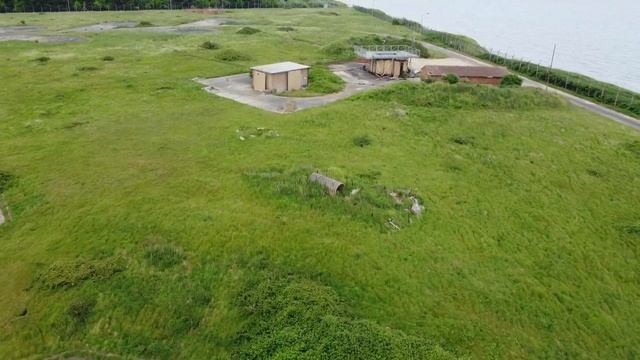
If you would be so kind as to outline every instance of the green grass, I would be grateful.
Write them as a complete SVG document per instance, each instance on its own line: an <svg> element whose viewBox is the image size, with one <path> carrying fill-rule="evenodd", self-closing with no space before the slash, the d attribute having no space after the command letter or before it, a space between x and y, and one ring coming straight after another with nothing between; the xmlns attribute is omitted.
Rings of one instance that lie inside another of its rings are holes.
<svg viewBox="0 0 640 360"><path fill-rule="evenodd" d="M280 95L295 97L307 97L320 96L339 92L344 89L345 83L340 77L336 75L326 67L318 65L319 66L312 66L309 70L309 86L301 90L292 91L286 92Z"/></svg>
<svg viewBox="0 0 640 360"><path fill-rule="evenodd" d="M640 136L627 128L532 89L439 84L403 83L321 107L284 115L269 113L209 94L190 79L244 73L250 66L281 61L322 64L339 60L324 49L328 44L377 33L405 37L409 30L348 9L333 9L339 16L320 15L318 10L234 10L223 15L262 31L251 36L237 34L240 25L223 26L214 38L223 48L212 52L198 47L212 35L120 31L86 34L86 41L64 44L0 42L0 79L11 79L0 86L0 191L14 218L0 228L0 358L194 358L307 357L420 358L638 358L639 308ZM187 11L0 15L0 25L15 25L20 19L55 30L114 20L146 20L160 27L209 17ZM346 182L346 193L331 197L305 179L314 170ZM426 209L421 217L408 215L405 199L395 204L388 192L417 196ZM253 59L221 61L215 55L230 48ZM368 146L356 146L353 139L367 135ZM292 33L277 30L287 25L297 29ZM43 65L33 59L43 56L51 58Z"/></svg>

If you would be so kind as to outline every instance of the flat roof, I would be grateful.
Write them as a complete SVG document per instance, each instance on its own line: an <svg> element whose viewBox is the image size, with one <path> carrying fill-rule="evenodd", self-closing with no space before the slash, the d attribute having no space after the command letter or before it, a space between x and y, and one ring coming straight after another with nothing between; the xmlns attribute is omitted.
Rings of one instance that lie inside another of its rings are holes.
<svg viewBox="0 0 640 360"><path fill-rule="evenodd" d="M454 74L463 77L499 78L501 78L509 74L509 72L505 68L492 66L449 66L427 65L423 67L422 71L427 73L427 75L442 76L449 74Z"/></svg>
<svg viewBox="0 0 640 360"><path fill-rule="evenodd" d="M282 62L278 63L266 65L252 67L251 70L254 70L270 74L275 74L293 71L300 70L308 69L311 67L293 62Z"/></svg>
<svg viewBox="0 0 640 360"><path fill-rule="evenodd" d="M366 51L361 54L364 58L372 60L389 60L393 59L398 60L406 60L411 58L415 58L419 57L415 54L407 51Z"/></svg>

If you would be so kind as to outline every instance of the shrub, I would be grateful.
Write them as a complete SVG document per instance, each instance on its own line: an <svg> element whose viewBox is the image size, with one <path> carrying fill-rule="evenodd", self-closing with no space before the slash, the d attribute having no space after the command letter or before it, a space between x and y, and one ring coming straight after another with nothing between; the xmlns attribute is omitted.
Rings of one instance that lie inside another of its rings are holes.
<svg viewBox="0 0 640 360"><path fill-rule="evenodd" d="M250 56L246 54L233 49L228 49L226 50L221 51L217 54L216 55L216 59L223 61L229 62L236 61L247 61L252 60Z"/></svg>
<svg viewBox="0 0 640 360"><path fill-rule="evenodd" d="M26 25L26 24L25 20L20 20L19 24L22 25Z"/></svg>
<svg viewBox="0 0 640 360"><path fill-rule="evenodd" d="M102 57L102 60L105 61L113 61L114 59L114 57L112 56L107 55L107 56Z"/></svg>
<svg viewBox="0 0 640 360"><path fill-rule="evenodd" d="M354 145L361 147L364 147L370 145L372 141L371 140L368 135L360 135L362 136L357 136L353 138L353 141Z"/></svg>
<svg viewBox="0 0 640 360"><path fill-rule="evenodd" d="M442 79L450 84L456 84L460 81L459 77L455 74L448 74L444 76L443 77Z"/></svg>
<svg viewBox="0 0 640 360"><path fill-rule="evenodd" d="M88 318L91 314L95 305L95 301L92 299L81 299L77 300L70 304L67 310L67 313L73 321L77 324L84 324Z"/></svg>
<svg viewBox="0 0 640 360"><path fill-rule="evenodd" d="M634 141L626 143L624 146L625 149L630 152L636 155L636 156L640 156L640 141L638 140L634 140Z"/></svg>
<svg viewBox="0 0 640 360"><path fill-rule="evenodd" d="M57 262L53 263L48 269L37 277L35 282L40 288L47 289L53 289L73 287L89 279L100 280L108 279L115 274L124 270L124 265L115 259L107 259L90 261L86 260L77 259L71 261Z"/></svg>
<svg viewBox="0 0 640 360"><path fill-rule="evenodd" d="M453 138L452 141L453 142L460 145L474 145L475 143L475 138L471 136L471 137L458 136Z"/></svg>
<svg viewBox="0 0 640 360"><path fill-rule="evenodd" d="M1 194L8 189L12 184L15 178L12 174L6 172L0 171L0 194Z"/></svg>
<svg viewBox="0 0 640 360"><path fill-rule="evenodd" d="M356 317L349 309L333 288L324 285L314 280L294 275L251 271L251 275L239 292L234 302L244 319L236 339L233 358L244 359L318 359L322 358L343 359L453 359L453 356L426 339L408 335L401 331L389 328L368 320Z"/></svg>
<svg viewBox="0 0 640 360"><path fill-rule="evenodd" d="M250 27L244 27L238 31L237 34L246 35L252 35L261 32L259 29L257 29Z"/></svg>
<svg viewBox="0 0 640 360"><path fill-rule="evenodd" d="M523 80L518 76L513 74L509 74L502 79L500 86L503 87L518 87L522 85Z"/></svg>
<svg viewBox="0 0 640 360"><path fill-rule="evenodd" d="M42 56L37 58L34 60L41 63L47 63L50 59L50 58L46 56Z"/></svg>
<svg viewBox="0 0 640 360"><path fill-rule="evenodd" d="M149 27L154 25L151 22L147 21L140 21L138 25L136 26L141 27Z"/></svg>
<svg viewBox="0 0 640 360"><path fill-rule="evenodd" d="M78 68L79 71L93 71L98 70L98 68L94 66L83 66Z"/></svg>
<svg viewBox="0 0 640 360"><path fill-rule="evenodd" d="M219 44L216 43L211 41L204 41L200 46L201 48L211 50L219 49L220 48Z"/></svg>
<svg viewBox="0 0 640 360"><path fill-rule="evenodd" d="M299 97L315 96L335 93L343 90L345 84L344 80L335 74L326 67L324 66L312 66L309 72L309 85L306 89L297 91L288 92L282 95L288 96Z"/></svg>

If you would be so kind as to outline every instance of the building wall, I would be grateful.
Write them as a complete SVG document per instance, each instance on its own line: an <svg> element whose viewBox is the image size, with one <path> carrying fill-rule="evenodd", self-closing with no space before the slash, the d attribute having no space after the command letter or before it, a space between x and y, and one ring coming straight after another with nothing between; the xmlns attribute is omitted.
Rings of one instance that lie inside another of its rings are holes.
<svg viewBox="0 0 640 360"><path fill-rule="evenodd" d="M252 81L253 89L257 91L265 91L266 89L266 74L262 72L253 70L255 71L252 71Z"/></svg>
<svg viewBox="0 0 640 360"><path fill-rule="evenodd" d="M370 72L380 76L384 76L399 77L408 70L406 63L406 61L396 60L391 60L387 59L385 60L372 60L366 65L366 69Z"/></svg>
<svg viewBox="0 0 640 360"><path fill-rule="evenodd" d="M252 70L252 85L254 90L259 91L269 91L282 92L286 91L299 90L307 86L309 82L309 69L305 69L288 72L289 73L272 74L268 74L258 71Z"/></svg>
<svg viewBox="0 0 640 360"><path fill-rule="evenodd" d="M287 73L282 73L278 74L267 74L267 89L265 90L279 92L287 91Z"/></svg>
<svg viewBox="0 0 640 360"><path fill-rule="evenodd" d="M292 71L288 73L288 91L300 90L303 86L303 79L302 70L295 70L297 71Z"/></svg>

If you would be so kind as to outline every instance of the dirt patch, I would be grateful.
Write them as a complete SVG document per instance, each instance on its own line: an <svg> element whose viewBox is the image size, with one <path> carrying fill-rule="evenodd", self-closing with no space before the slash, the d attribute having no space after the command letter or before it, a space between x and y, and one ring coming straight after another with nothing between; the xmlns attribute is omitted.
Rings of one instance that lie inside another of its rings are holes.
<svg viewBox="0 0 640 360"><path fill-rule="evenodd" d="M0 28L0 41L30 41L46 43L59 43L76 42L81 40L80 38L57 35L44 35L40 33L44 28L39 26L5 26Z"/></svg>
<svg viewBox="0 0 640 360"><path fill-rule="evenodd" d="M130 21L116 21L112 22L108 22L90 25L82 27L75 28L67 30L69 32L99 32L118 29L127 28L134 28L138 26L138 22Z"/></svg>
<svg viewBox="0 0 640 360"><path fill-rule="evenodd" d="M187 10L193 13L208 14L220 14L224 13L224 10L222 9L211 8L207 8L205 9L191 9Z"/></svg>

